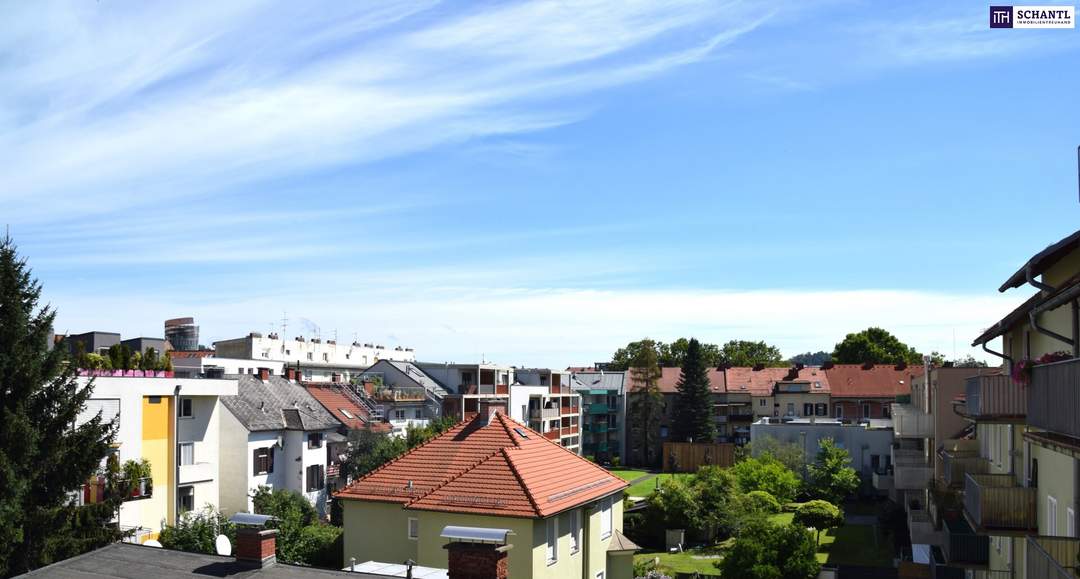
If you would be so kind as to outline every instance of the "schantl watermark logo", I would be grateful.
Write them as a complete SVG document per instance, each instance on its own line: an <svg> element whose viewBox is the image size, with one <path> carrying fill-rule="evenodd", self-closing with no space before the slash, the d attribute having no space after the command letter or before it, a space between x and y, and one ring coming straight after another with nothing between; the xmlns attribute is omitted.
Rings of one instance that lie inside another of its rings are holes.
<svg viewBox="0 0 1080 579"><path fill-rule="evenodd" d="M1056 6L990 6L990 28L1067 28L1071 29L1075 27L1075 7L1070 5L1060 5Z"/></svg>

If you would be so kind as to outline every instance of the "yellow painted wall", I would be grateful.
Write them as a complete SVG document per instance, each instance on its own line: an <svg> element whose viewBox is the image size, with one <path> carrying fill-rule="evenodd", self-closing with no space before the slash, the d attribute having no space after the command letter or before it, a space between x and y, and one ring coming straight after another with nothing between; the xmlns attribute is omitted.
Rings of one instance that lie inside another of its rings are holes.
<svg viewBox="0 0 1080 579"><path fill-rule="evenodd" d="M513 546L508 553L509 577L528 579L536 577L531 566L529 546L535 542L533 534L533 520L529 519L421 511L411 511L410 515L419 518L419 561L428 561L422 564L440 568L448 568L448 553L443 547L449 542L440 536L443 528L450 525L509 529L515 533L509 540Z"/></svg>
<svg viewBox="0 0 1080 579"><path fill-rule="evenodd" d="M176 444L173 437L175 413L172 398L167 396L157 397L158 403L150 402L155 397L144 397L142 401L142 457L150 461L153 479L153 497L140 502L141 525L157 529L163 519L170 524L173 520L175 501L173 491L175 455Z"/></svg>
<svg viewBox="0 0 1080 579"><path fill-rule="evenodd" d="M806 415L804 412L804 404L808 403L815 406L822 403L826 405L826 412L825 417L832 410L830 406L830 398L828 394L823 392L815 392L811 391L806 393L776 393L774 402L779 404L779 407L775 407L779 412L780 417L786 416L789 402L794 404L794 415L800 417L814 416L814 414Z"/></svg>
<svg viewBox="0 0 1080 579"><path fill-rule="evenodd" d="M1036 509L1040 535L1066 536L1067 508L1075 505L1074 459L1063 454L1032 444L1030 448L1032 457L1038 461L1038 487L1036 497ZM1050 528L1048 521L1048 498L1052 495L1057 501L1057 528Z"/></svg>
<svg viewBox="0 0 1080 579"><path fill-rule="evenodd" d="M344 500L343 505L344 562L348 564L353 557L359 563L371 560L386 562L399 562L412 559L425 566L431 564L419 558L417 554L417 541L407 540L407 520L410 515L398 504L350 500Z"/></svg>

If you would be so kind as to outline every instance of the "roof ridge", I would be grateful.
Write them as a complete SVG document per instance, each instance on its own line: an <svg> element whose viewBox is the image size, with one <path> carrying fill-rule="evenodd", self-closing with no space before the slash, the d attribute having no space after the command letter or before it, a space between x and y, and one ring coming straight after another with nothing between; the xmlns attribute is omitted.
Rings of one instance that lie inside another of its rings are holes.
<svg viewBox="0 0 1080 579"><path fill-rule="evenodd" d="M431 438L417 446L410 449L398 456L388 461L352 482L347 486L334 494L345 493L351 488L368 478L376 474L431 443L449 434L454 431L459 427L471 421L472 420L462 420L439 435Z"/></svg>
<svg viewBox="0 0 1080 579"><path fill-rule="evenodd" d="M508 449L504 447L505 448L500 449L504 456L511 470L519 484L524 491L533 509L537 516L541 516L541 511L538 503L531 490L525 482L518 469L515 463L511 457Z"/></svg>
<svg viewBox="0 0 1080 579"><path fill-rule="evenodd" d="M504 414L500 412L495 414L507 435L513 443L515 447L521 447L520 443L514 435L511 429L512 427L507 424L508 419L518 425L518 423Z"/></svg>

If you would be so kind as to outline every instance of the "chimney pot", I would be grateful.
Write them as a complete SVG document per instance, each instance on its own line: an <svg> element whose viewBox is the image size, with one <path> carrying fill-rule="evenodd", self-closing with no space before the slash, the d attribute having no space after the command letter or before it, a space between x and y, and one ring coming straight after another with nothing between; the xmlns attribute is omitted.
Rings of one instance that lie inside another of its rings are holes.
<svg viewBox="0 0 1080 579"><path fill-rule="evenodd" d="M269 368L259 367L258 370L258 376L261 381L265 382L269 380Z"/></svg>
<svg viewBox="0 0 1080 579"><path fill-rule="evenodd" d="M276 564L276 540L277 530L252 527L239 527L237 533L236 560L260 569Z"/></svg>

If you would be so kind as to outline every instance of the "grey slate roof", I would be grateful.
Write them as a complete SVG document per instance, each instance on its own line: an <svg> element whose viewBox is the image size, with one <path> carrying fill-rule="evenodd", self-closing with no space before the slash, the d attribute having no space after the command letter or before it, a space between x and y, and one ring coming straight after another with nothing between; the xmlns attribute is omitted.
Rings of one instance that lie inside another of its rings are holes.
<svg viewBox="0 0 1080 579"><path fill-rule="evenodd" d="M341 426L340 422L302 386L280 377L270 377L266 384L254 376L245 376L239 378L237 396L221 396L222 404L250 431L285 430L317 430L334 429Z"/></svg>
<svg viewBox="0 0 1080 579"><path fill-rule="evenodd" d="M116 543L91 552L38 569L20 577L46 577L54 579L104 579L108 578L125 579L191 579L195 577L227 577L235 579L321 579L335 577L355 579L362 579L382 576L376 575L295 566L279 563L259 570L238 562L232 557L183 552L123 543Z"/></svg>
<svg viewBox="0 0 1080 579"><path fill-rule="evenodd" d="M616 390L623 394L626 375L624 371L604 372L595 371L597 372L580 372L574 373L572 377L586 389L601 389ZM573 389L583 389L575 383L571 385Z"/></svg>
<svg viewBox="0 0 1080 579"><path fill-rule="evenodd" d="M438 398L442 398L450 394L447 390L435 380L417 366L409 362L385 360L385 362L396 368L410 379L426 389L433 395Z"/></svg>

